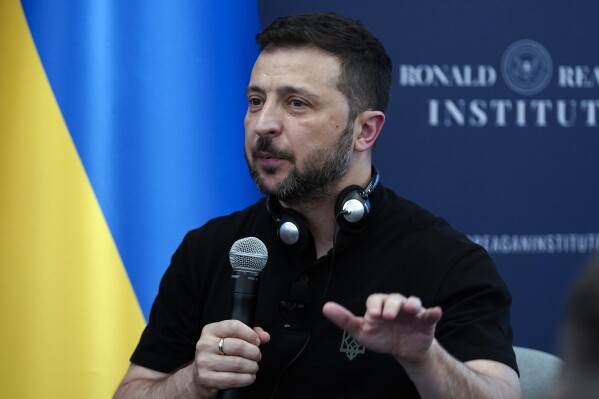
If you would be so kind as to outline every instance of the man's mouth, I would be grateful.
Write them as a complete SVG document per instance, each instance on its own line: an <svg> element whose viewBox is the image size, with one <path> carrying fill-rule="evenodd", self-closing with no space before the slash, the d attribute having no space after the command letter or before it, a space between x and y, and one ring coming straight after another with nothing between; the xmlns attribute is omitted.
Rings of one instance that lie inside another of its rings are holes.
<svg viewBox="0 0 599 399"><path fill-rule="evenodd" d="M259 152L257 156L257 158L269 160L272 159L278 159L278 157L268 152Z"/></svg>
<svg viewBox="0 0 599 399"><path fill-rule="evenodd" d="M268 166L273 167L284 161L288 161L293 162L293 155L286 151L277 149L274 145L272 141L261 137L257 141L253 147L251 153L252 158L255 162L259 162L263 166Z"/></svg>

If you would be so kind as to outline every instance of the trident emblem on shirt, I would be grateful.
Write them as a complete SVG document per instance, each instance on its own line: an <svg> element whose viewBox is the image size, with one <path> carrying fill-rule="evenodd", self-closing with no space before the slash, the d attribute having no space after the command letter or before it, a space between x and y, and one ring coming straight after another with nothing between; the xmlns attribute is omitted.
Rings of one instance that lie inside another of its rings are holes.
<svg viewBox="0 0 599 399"><path fill-rule="evenodd" d="M357 355L365 353L365 347L360 344L344 330L341 343L340 352L345 353L349 360L353 360Z"/></svg>

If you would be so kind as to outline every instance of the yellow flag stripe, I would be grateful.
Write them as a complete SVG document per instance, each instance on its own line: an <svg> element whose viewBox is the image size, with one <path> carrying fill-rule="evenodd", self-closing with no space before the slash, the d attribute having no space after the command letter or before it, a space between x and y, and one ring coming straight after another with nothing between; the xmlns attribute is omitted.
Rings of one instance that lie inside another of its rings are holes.
<svg viewBox="0 0 599 399"><path fill-rule="evenodd" d="M36 51L19 0L0 1L0 316L0 398L110 398L128 365L128 358L145 323L116 247L63 119Z"/></svg>

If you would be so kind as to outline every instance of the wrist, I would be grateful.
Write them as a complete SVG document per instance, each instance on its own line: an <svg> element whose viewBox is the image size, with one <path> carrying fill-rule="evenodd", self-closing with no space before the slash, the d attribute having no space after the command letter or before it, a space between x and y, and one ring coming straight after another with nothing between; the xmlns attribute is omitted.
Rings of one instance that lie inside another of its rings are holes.
<svg viewBox="0 0 599 399"><path fill-rule="evenodd" d="M441 355L442 349L440 345L436 339L433 339L430 346L424 351L409 357L403 357L395 356L395 358L408 373L417 372L428 369L438 362Z"/></svg>
<svg viewBox="0 0 599 399"><path fill-rule="evenodd" d="M189 398L198 398L207 399L216 397L217 391L209 391L202 387L196 365L194 361L183 370L187 375L184 381L187 381L186 388L187 394Z"/></svg>

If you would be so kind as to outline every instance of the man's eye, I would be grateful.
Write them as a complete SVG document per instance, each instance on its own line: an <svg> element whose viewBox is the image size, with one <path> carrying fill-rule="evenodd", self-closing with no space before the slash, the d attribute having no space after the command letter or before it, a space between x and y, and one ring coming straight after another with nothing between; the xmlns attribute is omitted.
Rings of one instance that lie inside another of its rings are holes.
<svg viewBox="0 0 599 399"><path fill-rule="evenodd" d="M304 102L298 99L292 99L290 102L291 106L296 107L302 107L306 104Z"/></svg>
<svg viewBox="0 0 599 399"><path fill-rule="evenodd" d="M261 99L253 97L249 99L249 104L252 106L260 106L262 103Z"/></svg>

